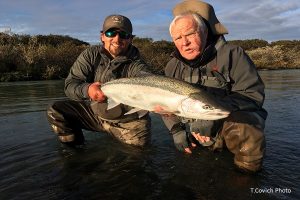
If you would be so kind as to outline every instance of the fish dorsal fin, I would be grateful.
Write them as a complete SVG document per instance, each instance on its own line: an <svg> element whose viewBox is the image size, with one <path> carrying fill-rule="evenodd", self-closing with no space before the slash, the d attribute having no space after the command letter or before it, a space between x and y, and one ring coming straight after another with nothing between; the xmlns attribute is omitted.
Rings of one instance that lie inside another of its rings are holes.
<svg viewBox="0 0 300 200"><path fill-rule="evenodd" d="M107 110L109 110L119 105L120 103L115 102L113 99L109 98L107 100L108 105L107 106Z"/></svg>

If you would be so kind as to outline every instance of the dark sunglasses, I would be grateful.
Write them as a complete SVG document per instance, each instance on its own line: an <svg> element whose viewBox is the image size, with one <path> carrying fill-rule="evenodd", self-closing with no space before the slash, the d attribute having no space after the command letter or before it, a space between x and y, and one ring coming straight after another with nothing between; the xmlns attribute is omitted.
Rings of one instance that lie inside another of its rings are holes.
<svg viewBox="0 0 300 200"><path fill-rule="evenodd" d="M109 30L104 33L106 37L112 38L116 36L118 34L121 39L128 39L132 37L132 35L128 33L127 33L124 31L117 30L111 29L113 30Z"/></svg>

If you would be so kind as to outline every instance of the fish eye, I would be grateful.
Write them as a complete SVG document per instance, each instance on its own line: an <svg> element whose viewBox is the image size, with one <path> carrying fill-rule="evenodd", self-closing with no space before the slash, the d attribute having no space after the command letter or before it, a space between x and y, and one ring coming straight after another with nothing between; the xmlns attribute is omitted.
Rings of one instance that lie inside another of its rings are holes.
<svg viewBox="0 0 300 200"><path fill-rule="evenodd" d="M202 108L206 110L209 110L214 108L209 105L204 105Z"/></svg>

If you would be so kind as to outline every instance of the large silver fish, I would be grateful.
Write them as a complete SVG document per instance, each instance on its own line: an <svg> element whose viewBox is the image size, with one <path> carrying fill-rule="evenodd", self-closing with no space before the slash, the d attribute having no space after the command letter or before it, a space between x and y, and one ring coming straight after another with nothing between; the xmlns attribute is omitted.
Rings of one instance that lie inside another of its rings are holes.
<svg viewBox="0 0 300 200"><path fill-rule="evenodd" d="M128 105L135 108L126 113L126 115L144 110L149 111L154 111L156 107L162 108L164 112L175 114L175 115L187 118L207 120L215 120L227 117L230 113L220 105L214 97L202 89L194 87L186 82L175 79L162 76L150 75L148 76L117 79L106 83L101 86L101 89L108 99L108 110L120 104Z"/></svg>

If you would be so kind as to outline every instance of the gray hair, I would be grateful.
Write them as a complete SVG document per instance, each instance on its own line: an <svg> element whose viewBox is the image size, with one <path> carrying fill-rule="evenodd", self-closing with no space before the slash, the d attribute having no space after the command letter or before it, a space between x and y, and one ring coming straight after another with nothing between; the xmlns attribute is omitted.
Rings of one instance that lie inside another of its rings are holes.
<svg viewBox="0 0 300 200"><path fill-rule="evenodd" d="M201 16L195 13L184 13L180 15L178 15L174 18L170 24L169 29L170 34L172 37L172 35L171 31L177 20L190 15L191 16L193 17L195 23L196 23L198 31L199 31L203 34L201 35L205 35L205 34L208 30L208 28L205 23Z"/></svg>

